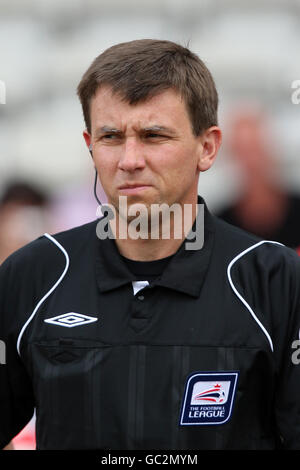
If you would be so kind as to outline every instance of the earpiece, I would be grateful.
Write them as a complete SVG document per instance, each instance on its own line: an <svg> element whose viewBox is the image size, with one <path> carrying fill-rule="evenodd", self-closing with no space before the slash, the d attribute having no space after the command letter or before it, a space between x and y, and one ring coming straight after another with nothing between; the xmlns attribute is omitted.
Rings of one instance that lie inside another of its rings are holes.
<svg viewBox="0 0 300 470"><path fill-rule="evenodd" d="M102 206L102 204L97 195L96 186L97 188L97 182L98 176L96 167L95 165L95 170L94 187L94 194L95 198L100 206L101 204ZM93 159L92 150L92 146L90 143L89 148L90 155L92 156Z"/></svg>
<svg viewBox="0 0 300 470"><path fill-rule="evenodd" d="M94 187L94 194L95 198L99 205L103 205L102 204L97 195L97 183L98 175L96 167L95 166L95 170Z"/></svg>

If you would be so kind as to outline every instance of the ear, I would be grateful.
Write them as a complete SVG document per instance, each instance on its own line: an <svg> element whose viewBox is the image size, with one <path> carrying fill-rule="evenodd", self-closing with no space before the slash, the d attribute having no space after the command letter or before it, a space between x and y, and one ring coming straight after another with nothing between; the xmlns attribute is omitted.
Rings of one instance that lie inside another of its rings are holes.
<svg viewBox="0 0 300 470"><path fill-rule="evenodd" d="M83 132L83 136L85 141L88 148L90 148L91 142L91 136L87 130L84 130Z"/></svg>
<svg viewBox="0 0 300 470"><path fill-rule="evenodd" d="M213 126L204 131L199 138L201 142L201 148L198 163L198 169L203 172L209 169L213 164L215 160L222 141L222 133L219 127Z"/></svg>
<svg viewBox="0 0 300 470"><path fill-rule="evenodd" d="M83 132L83 136L85 140L87 146L89 150L91 156L94 162L94 159L92 151L91 142L91 137L87 130L84 130ZM94 163L94 167L96 171L96 168L95 163Z"/></svg>

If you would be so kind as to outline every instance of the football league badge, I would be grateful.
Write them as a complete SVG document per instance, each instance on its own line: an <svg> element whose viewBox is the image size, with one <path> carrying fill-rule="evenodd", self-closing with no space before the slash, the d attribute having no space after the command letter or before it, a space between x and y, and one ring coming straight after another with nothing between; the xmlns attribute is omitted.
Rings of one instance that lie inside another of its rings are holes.
<svg viewBox="0 0 300 470"><path fill-rule="evenodd" d="M238 376L239 372L198 372L189 376L186 384L180 419L180 425L216 425L225 423L230 419L235 395Z"/></svg>

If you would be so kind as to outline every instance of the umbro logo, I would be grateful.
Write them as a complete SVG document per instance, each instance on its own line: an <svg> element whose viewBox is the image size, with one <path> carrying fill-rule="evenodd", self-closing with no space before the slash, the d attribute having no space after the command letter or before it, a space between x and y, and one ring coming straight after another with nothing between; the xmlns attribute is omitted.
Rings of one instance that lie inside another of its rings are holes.
<svg viewBox="0 0 300 470"><path fill-rule="evenodd" d="M85 325L94 322L98 320L98 318L73 312L69 312L69 313L62 314L48 319L45 319L44 322L52 324L70 328L82 325Z"/></svg>

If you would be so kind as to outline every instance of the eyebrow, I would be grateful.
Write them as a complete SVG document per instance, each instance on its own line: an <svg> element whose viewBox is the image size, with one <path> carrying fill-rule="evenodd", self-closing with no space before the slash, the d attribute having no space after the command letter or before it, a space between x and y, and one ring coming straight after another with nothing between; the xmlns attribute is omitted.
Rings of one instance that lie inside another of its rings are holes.
<svg viewBox="0 0 300 470"><path fill-rule="evenodd" d="M121 131L121 130L107 126L102 126L95 131L95 135L96 137L102 134L109 133L120 133Z"/></svg>
<svg viewBox="0 0 300 470"><path fill-rule="evenodd" d="M170 128L163 126L158 125L154 125L152 126L146 127L141 129L141 132L166 132L173 135L177 133L176 132ZM99 128L95 131L95 137L107 133L113 133L118 134L123 132L120 129L114 128L106 125Z"/></svg>
<svg viewBox="0 0 300 470"><path fill-rule="evenodd" d="M165 132L173 135L174 133L175 135L175 131L170 128L163 126L155 125L153 126L148 127L141 129L145 132Z"/></svg>

